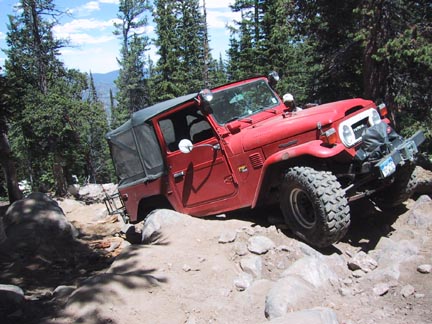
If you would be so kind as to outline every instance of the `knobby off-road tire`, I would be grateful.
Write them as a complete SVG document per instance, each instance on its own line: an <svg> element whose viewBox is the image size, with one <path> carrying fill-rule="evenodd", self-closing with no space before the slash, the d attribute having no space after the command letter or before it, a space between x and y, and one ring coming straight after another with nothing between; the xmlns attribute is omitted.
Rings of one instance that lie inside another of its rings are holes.
<svg viewBox="0 0 432 324"><path fill-rule="evenodd" d="M280 205L286 222L295 234L312 245L318 247L326 247L340 240L346 233L350 223L350 210L345 194L336 178L331 172L319 171L309 167L292 167L286 174L281 189L281 198Z"/></svg>
<svg viewBox="0 0 432 324"><path fill-rule="evenodd" d="M381 210L386 211L391 210L402 205L404 201L408 199L414 194L416 187L418 183L417 177L415 171L415 165L412 163L410 163L405 165L398 169L394 176L394 182L390 185L372 196L372 199L375 203Z"/></svg>

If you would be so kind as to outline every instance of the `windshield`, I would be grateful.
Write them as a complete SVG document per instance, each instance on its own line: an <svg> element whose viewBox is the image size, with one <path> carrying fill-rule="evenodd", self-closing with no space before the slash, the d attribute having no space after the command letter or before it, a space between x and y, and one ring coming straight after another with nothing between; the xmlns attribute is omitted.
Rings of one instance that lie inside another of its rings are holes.
<svg viewBox="0 0 432 324"><path fill-rule="evenodd" d="M262 110L274 107L278 104L278 99L264 80L259 80L231 88L213 93L213 98L210 104L213 114L218 123L223 124L241 118L245 118Z"/></svg>

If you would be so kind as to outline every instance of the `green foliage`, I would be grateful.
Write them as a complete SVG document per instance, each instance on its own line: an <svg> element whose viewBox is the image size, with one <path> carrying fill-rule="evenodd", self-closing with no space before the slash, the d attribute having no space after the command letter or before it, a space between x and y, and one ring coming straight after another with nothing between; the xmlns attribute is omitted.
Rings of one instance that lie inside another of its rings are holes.
<svg viewBox="0 0 432 324"><path fill-rule="evenodd" d="M147 19L146 12L150 10L149 1L137 0L121 0L119 4L119 10L118 17L122 23L116 23L115 35L121 36L122 45L118 62L121 68L116 84L119 90L116 97L118 104L112 112L112 119L111 123L113 128L117 127L127 120L130 114L150 104L151 100L149 93L148 82L145 77L145 62L146 52L148 51L149 39L141 30L147 26Z"/></svg>
<svg viewBox="0 0 432 324"><path fill-rule="evenodd" d="M154 43L158 48L159 59L156 65L152 81L158 98L153 101L160 101L172 98L189 93L200 91L206 84L204 73L206 61L204 63L206 43L206 27L205 20L199 8L199 0L174 1L162 0L157 0L155 3L155 9L153 14L156 25L156 30L157 38ZM210 62L212 58L208 58Z"/></svg>
<svg viewBox="0 0 432 324"><path fill-rule="evenodd" d="M8 94L8 106L12 116L10 134L11 146L19 163L18 175L22 179L29 179L33 187L38 190L53 190L60 195L64 195L68 184L74 175L89 178L93 181L111 180L112 168L104 135L108 128L105 114L90 76L90 87L86 75L78 71L65 69L58 57L62 42L54 39L52 33L55 20L45 18L55 16L57 13L51 1L20 1L23 10L10 18L9 31L7 35L8 51L7 49L6 73L15 90Z"/></svg>

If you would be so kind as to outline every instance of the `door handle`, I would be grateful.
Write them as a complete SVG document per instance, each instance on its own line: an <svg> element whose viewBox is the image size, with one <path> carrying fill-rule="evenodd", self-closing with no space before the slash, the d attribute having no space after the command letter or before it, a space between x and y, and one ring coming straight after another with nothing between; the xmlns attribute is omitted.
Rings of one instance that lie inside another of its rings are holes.
<svg viewBox="0 0 432 324"><path fill-rule="evenodd" d="M186 174L185 173L184 171L179 171L181 172L177 172L173 174L174 179L177 179L182 177Z"/></svg>

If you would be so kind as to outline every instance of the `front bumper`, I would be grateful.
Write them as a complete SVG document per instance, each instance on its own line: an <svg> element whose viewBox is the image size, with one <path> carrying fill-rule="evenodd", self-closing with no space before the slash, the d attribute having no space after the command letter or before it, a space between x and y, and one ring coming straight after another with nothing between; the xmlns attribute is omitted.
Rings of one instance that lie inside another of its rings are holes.
<svg viewBox="0 0 432 324"><path fill-rule="evenodd" d="M394 173L399 165L404 165L408 161L414 162L415 156L418 152L418 146L425 141L425 137L423 131L418 131L408 139L405 140L400 144L390 153L385 156L376 163L375 166L379 173L381 178L385 178L388 177Z"/></svg>

